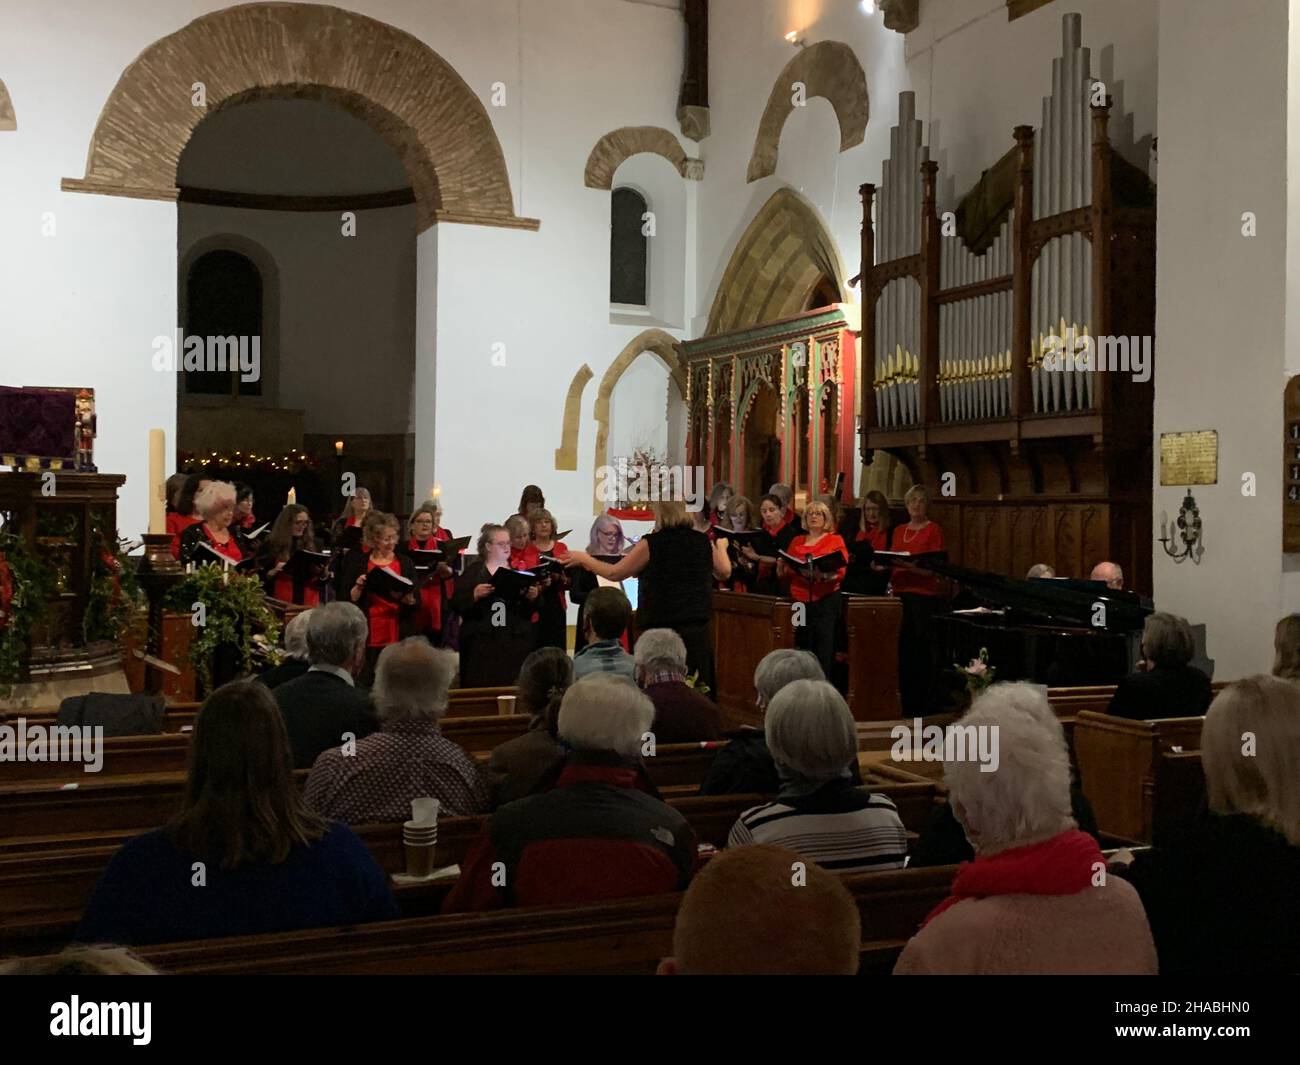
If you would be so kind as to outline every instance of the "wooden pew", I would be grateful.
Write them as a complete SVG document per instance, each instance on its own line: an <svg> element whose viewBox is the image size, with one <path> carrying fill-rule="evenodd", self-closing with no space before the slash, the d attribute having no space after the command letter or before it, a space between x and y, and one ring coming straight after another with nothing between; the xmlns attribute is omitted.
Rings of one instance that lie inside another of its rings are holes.
<svg viewBox="0 0 1300 1065"><path fill-rule="evenodd" d="M499 912L406 919L348 929L317 930L139 948L138 955L167 973L532 974L649 974L671 950L672 930L681 895L673 894L571 907L524 908ZM843 878L862 915L862 956L865 971L888 972L899 952L930 910L949 893L955 867L854 874Z"/></svg>
<svg viewBox="0 0 1300 1065"><path fill-rule="evenodd" d="M902 603L896 598L849 595L843 597L848 673L846 700L857 721L895 720L901 712L898 684L898 644L902 618Z"/></svg>
<svg viewBox="0 0 1300 1065"><path fill-rule="evenodd" d="M1095 811L1099 829L1108 834L1145 843L1152 841L1154 822L1152 799L1156 769L1160 756L1176 747L1186 750L1199 750L1203 717L1170 718L1151 721L1134 721L1084 709L1075 717L1074 748L1082 786Z"/></svg>
<svg viewBox="0 0 1300 1065"><path fill-rule="evenodd" d="M728 727L751 725L761 726L761 718L755 709L756 695L753 683L754 672L760 660L772 650L795 647L795 637L790 600L777 597L714 591L713 645L717 691L713 693Z"/></svg>
<svg viewBox="0 0 1300 1065"><path fill-rule="evenodd" d="M1151 786L1152 834L1153 843L1157 846L1186 827L1204 808L1206 801L1206 788L1201 751L1185 751L1180 752L1164 751L1157 761Z"/></svg>

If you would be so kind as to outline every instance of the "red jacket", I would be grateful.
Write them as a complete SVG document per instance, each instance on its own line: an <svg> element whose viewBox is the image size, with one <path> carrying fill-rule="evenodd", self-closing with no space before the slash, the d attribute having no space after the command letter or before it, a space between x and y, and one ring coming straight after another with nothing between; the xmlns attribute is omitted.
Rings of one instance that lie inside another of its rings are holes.
<svg viewBox="0 0 1300 1065"><path fill-rule="evenodd" d="M497 810L462 864L461 876L442 907L446 913L524 906L577 904L684 890L695 868L697 839L682 814L638 788L639 770L610 752L573 752L552 790L511 802Z"/></svg>

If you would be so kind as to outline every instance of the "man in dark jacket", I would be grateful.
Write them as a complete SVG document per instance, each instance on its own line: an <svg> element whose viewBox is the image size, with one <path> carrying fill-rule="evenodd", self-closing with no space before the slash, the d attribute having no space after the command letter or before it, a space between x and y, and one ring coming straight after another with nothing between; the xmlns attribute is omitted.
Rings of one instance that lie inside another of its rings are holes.
<svg viewBox="0 0 1300 1065"><path fill-rule="evenodd" d="M684 890L695 868L697 842L683 815L642 790L636 760L654 719L654 707L628 678L597 672L577 681L566 691L558 717L558 736L572 751L553 789L506 804L496 812L462 864L462 873L442 909L447 913L521 906L577 904Z"/></svg>
<svg viewBox="0 0 1300 1065"><path fill-rule="evenodd" d="M1213 696L1209 676L1189 664L1195 653L1195 641L1187 620L1172 614L1157 611L1146 618L1142 638L1143 668L1120 681L1108 709L1109 714L1136 720L1199 716L1207 711Z"/></svg>
<svg viewBox="0 0 1300 1065"><path fill-rule="evenodd" d="M355 679L364 668L368 627L365 614L352 603L334 602L312 609L306 633L307 649L310 667L305 675L277 686L272 692L284 718L296 768L310 768L321 751L341 746L348 738L359 739L376 730L377 726L368 695L355 687Z"/></svg>

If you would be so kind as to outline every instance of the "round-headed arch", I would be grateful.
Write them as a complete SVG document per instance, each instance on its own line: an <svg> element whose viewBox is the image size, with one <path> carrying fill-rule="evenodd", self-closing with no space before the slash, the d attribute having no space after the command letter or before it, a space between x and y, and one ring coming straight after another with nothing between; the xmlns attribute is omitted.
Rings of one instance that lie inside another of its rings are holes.
<svg viewBox="0 0 1300 1065"><path fill-rule="evenodd" d="M802 49L785 67L775 81L761 119L748 170L747 181L752 182L775 173L782 130L797 101L821 96L830 103L837 117L841 133L840 152L846 151L864 141L869 112L869 102L865 72L852 49L841 42L826 40Z"/></svg>
<svg viewBox="0 0 1300 1065"><path fill-rule="evenodd" d="M641 126L637 127L623 127L606 134L595 145L589 155L586 165L584 179L586 187L608 190L612 188L614 175L621 164L632 156L646 153L659 155L668 161L681 175L686 176L688 159L677 138L669 131L660 127Z"/></svg>
<svg viewBox="0 0 1300 1065"><path fill-rule="evenodd" d="M301 97L338 105L372 126L401 159L415 191L420 231L440 220L535 229L539 223L516 216L503 152L483 104L451 66L422 41L383 22L333 6L276 2L243 4L207 14L148 46L124 71L104 105L91 140L83 179L63 179L64 190L175 200L177 163L195 127L211 111L256 99Z"/></svg>

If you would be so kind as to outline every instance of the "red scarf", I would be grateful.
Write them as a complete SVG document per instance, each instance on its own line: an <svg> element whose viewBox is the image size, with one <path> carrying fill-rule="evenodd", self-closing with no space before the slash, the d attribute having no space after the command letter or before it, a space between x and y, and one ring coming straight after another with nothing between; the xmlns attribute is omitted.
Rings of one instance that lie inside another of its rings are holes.
<svg viewBox="0 0 1300 1065"><path fill-rule="evenodd" d="M1077 829L1071 829L1043 842L1009 850L961 864L953 883L951 895L932 910L922 923L922 928L947 909L965 899L1014 894L1049 895L1073 895L1092 885L1095 863L1106 863L1094 837Z"/></svg>

